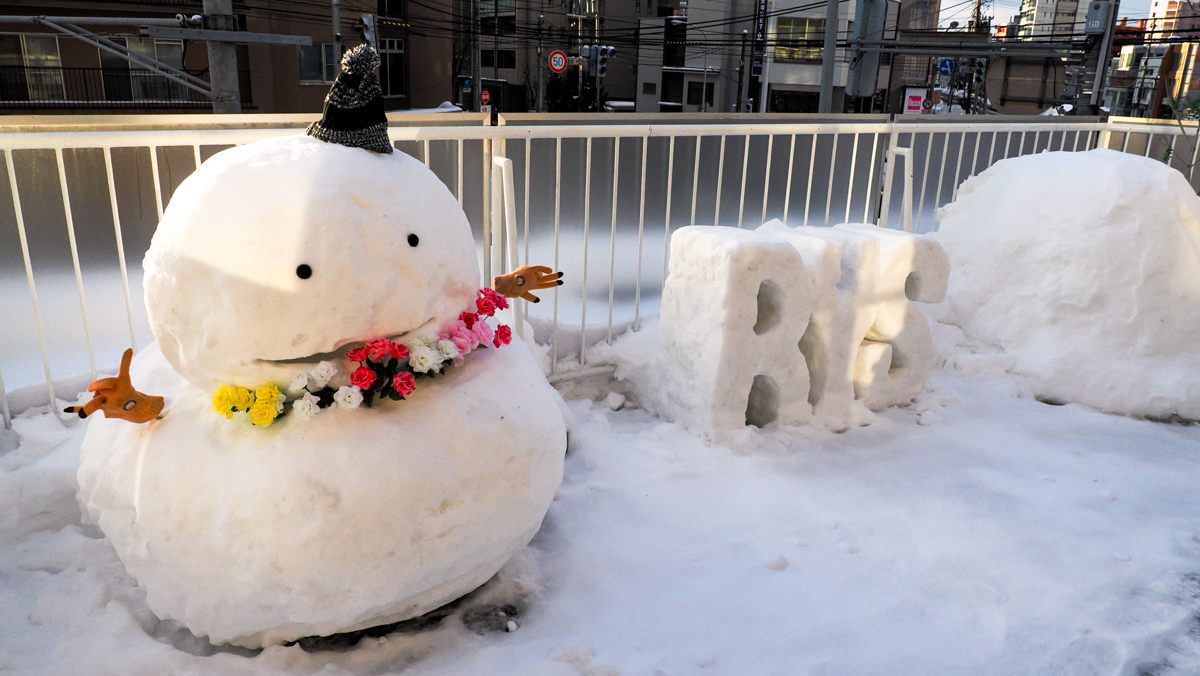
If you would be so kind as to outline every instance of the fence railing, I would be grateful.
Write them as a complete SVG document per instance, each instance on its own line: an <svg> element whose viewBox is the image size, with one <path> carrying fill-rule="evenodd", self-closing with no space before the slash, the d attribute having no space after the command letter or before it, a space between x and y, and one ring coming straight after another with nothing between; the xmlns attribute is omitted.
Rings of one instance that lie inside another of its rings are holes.
<svg viewBox="0 0 1200 676"><path fill-rule="evenodd" d="M863 222L928 231L937 208L951 201L962 182L1004 158L1044 151L1125 150L1168 161L1194 180L1196 123L1051 118L896 119L856 116L818 118L766 116L636 119L613 115L601 123L571 125L512 122L492 128L464 115L455 126L394 126L388 131L399 148L422 160L455 194L478 235L484 279L505 266L540 262L566 271L565 285L549 293L548 302L521 308L538 343L548 346L554 380L596 370L588 348L642 322L655 309L665 276L671 230L687 225L711 223L751 228L773 217L794 225ZM22 122L21 132L0 131L0 147L6 179L0 182L0 290L6 317L0 324L0 391L6 376L14 411L69 395L128 347L150 339L140 295L140 260L174 189L206 158L224 147L297 132L297 120L264 116L212 121L212 117L148 117L143 128L124 118L120 124L62 127ZM492 204L493 164L512 174L510 211ZM887 176L888 159L899 156L900 176Z"/></svg>

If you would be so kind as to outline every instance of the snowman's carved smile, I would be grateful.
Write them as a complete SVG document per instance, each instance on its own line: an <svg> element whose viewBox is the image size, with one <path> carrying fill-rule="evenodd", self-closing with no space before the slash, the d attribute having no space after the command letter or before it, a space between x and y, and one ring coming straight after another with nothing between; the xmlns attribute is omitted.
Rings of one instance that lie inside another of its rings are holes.
<svg viewBox="0 0 1200 676"><path fill-rule="evenodd" d="M346 352L357 347L365 346L365 341L353 341L338 345L328 352L316 353L304 356L279 359L257 359L258 362L276 364L314 364L321 361L334 361L344 359ZM387 336L389 339L399 342L404 342L405 337L432 327L435 321L435 317L431 317L415 328Z"/></svg>

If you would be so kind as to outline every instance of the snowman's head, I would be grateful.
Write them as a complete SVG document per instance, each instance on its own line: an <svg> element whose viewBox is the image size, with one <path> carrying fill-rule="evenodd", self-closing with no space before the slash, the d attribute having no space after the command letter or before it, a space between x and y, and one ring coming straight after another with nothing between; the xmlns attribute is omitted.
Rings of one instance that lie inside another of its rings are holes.
<svg viewBox="0 0 1200 676"><path fill-rule="evenodd" d="M421 163L402 153L383 155L299 136L263 141L229 149L214 155L177 188L145 258L145 295L151 327L167 360L188 380L206 389L228 383L252 386L268 381L285 382L318 361L335 357L353 343L373 338L431 334L468 307L480 281L471 230L462 209L441 181Z"/></svg>

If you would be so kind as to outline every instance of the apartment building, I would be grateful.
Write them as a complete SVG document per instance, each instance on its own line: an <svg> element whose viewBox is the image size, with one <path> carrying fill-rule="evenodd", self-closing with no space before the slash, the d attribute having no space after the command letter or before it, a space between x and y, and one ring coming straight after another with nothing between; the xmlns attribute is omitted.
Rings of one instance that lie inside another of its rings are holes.
<svg viewBox="0 0 1200 676"><path fill-rule="evenodd" d="M0 110L17 113L196 112L211 110L211 101L199 92L84 41L40 24L21 23L0 24ZM320 4L295 0L234 0L233 11L238 27L249 32L310 37L312 46L250 44L236 45L241 105L243 112L317 112L339 67L334 47L332 12ZM365 27L371 22L377 27L374 36L382 58L381 79L388 109L437 106L455 95L449 35L420 34L409 26L439 12L399 0L342 0L339 27L345 47L371 37ZM208 59L206 42L193 40L149 38L135 25L114 26L99 19L167 19L204 14L200 0L177 0L169 3L128 1L40 0L0 3L0 15L96 17L97 22L80 21L78 25L133 52L207 79Z"/></svg>

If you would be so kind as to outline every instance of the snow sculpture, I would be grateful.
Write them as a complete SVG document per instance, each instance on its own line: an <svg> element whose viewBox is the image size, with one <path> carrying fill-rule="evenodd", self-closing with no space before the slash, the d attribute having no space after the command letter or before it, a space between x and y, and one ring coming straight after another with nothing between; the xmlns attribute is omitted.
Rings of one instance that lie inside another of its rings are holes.
<svg viewBox="0 0 1200 676"><path fill-rule="evenodd" d="M669 280L663 292L661 319L664 399L660 407L666 415L703 432L744 425L793 424L806 423L812 410L808 402L808 368L798 349L813 305L813 283L796 251L784 242L767 239L749 231L718 226L682 228L672 236Z"/></svg>
<svg viewBox="0 0 1200 676"><path fill-rule="evenodd" d="M949 278L949 261L940 245L931 239L865 224L842 224L832 230L865 236L879 245L876 257L878 268L870 274L872 324L858 352L855 364L855 393L872 411L907 403L919 394L936 363L937 357L928 321L912 302L934 303L944 300Z"/></svg>
<svg viewBox="0 0 1200 676"><path fill-rule="evenodd" d="M928 238L862 224L790 228L775 220L754 231L704 226L683 227L672 236L670 269L665 287L660 329L660 364L665 383L652 389L653 406L662 414L711 436L719 431L772 422L790 424L806 422L807 412L832 430L869 423L870 411L908 402L919 393L936 361L931 334L925 317L911 302L936 302L945 294L949 267L938 244ZM787 328L775 334L769 329L747 336L762 315L762 279L787 280L787 267L806 273L790 280L790 293L778 294L782 316L774 322ZM781 412L777 417L759 416L759 402L748 379L764 374L774 379ZM695 327L696 317L706 317L707 331ZM704 342L721 346L711 352L703 352ZM727 388L712 388L709 383L730 384ZM802 396L810 407L796 402Z"/></svg>
<svg viewBox="0 0 1200 676"><path fill-rule="evenodd" d="M536 533L561 480L567 433L559 398L522 342L465 355L468 347L508 337L458 318L474 302L479 282L470 228L455 199L433 173L409 156L341 146L306 136L256 142L216 154L178 187L146 256L146 303L157 342L136 355L130 371L134 383L167 399L164 418L141 425L93 417L81 447L80 500L145 593L151 611L215 642L255 647L384 624L421 615L482 585ZM437 377L403 383L407 399L366 408L354 395L351 354L370 350L353 342L385 337L412 352L413 369L454 357L459 364ZM281 421L263 426L235 402L231 421L214 412L214 387L265 382L256 397L296 388L298 398ZM340 389L328 409L313 405L312 381Z"/></svg>
<svg viewBox="0 0 1200 676"><path fill-rule="evenodd" d="M1200 311L1200 200L1179 170L1158 161L1104 149L1078 153L1052 152L1004 160L963 184L955 202L940 211L938 239L948 252L955 280L947 303L967 334L1002 348L1015 360L1015 371L1028 377L1032 392L1049 401L1081 403L1114 413L1200 420Z"/></svg>

